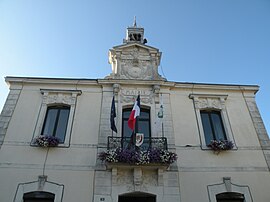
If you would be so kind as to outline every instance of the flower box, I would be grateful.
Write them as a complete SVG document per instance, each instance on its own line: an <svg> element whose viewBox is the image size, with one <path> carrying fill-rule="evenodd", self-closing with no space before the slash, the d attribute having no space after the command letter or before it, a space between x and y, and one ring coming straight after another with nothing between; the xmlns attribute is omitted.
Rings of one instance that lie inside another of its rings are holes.
<svg viewBox="0 0 270 202"><path fill-rule="evenodd" d="M210 144L209 144L206 146L210 148L214 151L220 152L221 151L227 150L231 150L234 146L233 142L228 140L211 140Z"/></svg>
<svg viewBox="0 0 270 202"><path fill-rule="evenodd" d="M132 165L139 165L158 164L167 165L171 164L177 160L177 154L163 149L152 149L145 151L138 150L134 149L126 149L116 148L118 149L113 149L105 151L99 153L98 157L101 161L105 161L107 163L118 163Z"/></svg>
<svg viewBox="0 0 270 202"><path fill-rule="evenodd" d="M40 147L54 147L58 146L60 140L56 137L52 136L39 135L41 136L37 136L34 140L34 144L35 144Z"/></svg>

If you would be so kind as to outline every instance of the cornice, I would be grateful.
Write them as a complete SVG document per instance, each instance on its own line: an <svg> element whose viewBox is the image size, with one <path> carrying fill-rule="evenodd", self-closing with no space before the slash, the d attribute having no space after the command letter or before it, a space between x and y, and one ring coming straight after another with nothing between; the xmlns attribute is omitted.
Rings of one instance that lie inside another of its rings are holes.
<svg viewBox="0 0 270 202"><path fill-rule="evenodd" d="M227 84L212 84L202 83L182 82L178 82L163 80L140 80L118 79L95 79L73 78L57 78L35 77L18 77L6 76L5 81L9 84L47 84L70 85L111 85L115 84L128 85L159 85L162 87L167 87L171 89L171 90L176 89L174 90L181 89L193 89L194 91L199 90L212 90L235 91L250 92L256 94L259 89L259 85L249 85Z"/></svg>

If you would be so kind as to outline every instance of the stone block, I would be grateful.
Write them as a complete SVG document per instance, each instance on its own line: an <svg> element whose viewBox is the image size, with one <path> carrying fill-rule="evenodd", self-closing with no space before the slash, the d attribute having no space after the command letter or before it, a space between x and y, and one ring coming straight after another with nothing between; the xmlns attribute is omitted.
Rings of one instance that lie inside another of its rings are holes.
<svg viewBox="0 0 270 202"><path fill-rule="evenodd" d="M19 98L19 94L9 94L7 98L7 100L17 100Z"/></svg>
<svg viewBox="0 0 270 202"><path fill-rule="evenodd" d="M109 195L111 192L111 185L110 187L102 186L96 186L95 189L95 194L102 195Z"/></svg>
<svg viewBox="0 0 270 202"><path fill-rule="evenodd" d="M9 122L11 118L10 116L0 116L0 122L6 123L10 123Z"/></svg>
<svg viewBox="0 0 270 202"><path fill-rule="evenodd" d="M2 128L0 128L0 135L5 135L7 130L8 129Z"/></svg>
<svg viewBox="0 0 270 202"><path fill-rule="evenodd" d="M180 199L180 195L165 195L163 200L161 201L172 202L180 202L181 200Z"/></svg>
<svg viewBox="0 0 270 202"><path fill-rule="evenodd" d="M259 112L260 111L255 110L257 111L251 111L251 115L253 118L257 117L255 118L260 118L261 116Z"/></svg>
<svg viewBox="0 0 270 202"><path fill-rule="evenodd" d="M95 182L95 186L107 186L105 187L110 186L111 186L111 179L110 181L111 178L106 177L108 178L101 177L103 178L96 178Z"/></svg>
<svg viewBox="0 0 270 202"><path fill-rule="evenodd" d="M12 89L11 91L10 89L9 95L19 95L21 91L22 90L16 89Z"/></svg>
<svg viewBox="0 0 270 202"><path fill-rule="evenodd" d="M179 195L180 193L179 187L178 186L176 187L164 187L164 194L167 195Z"/></svg>
<svg viewBox="0 0 270 202"><path fill-rule="evenodd" d="M96 175L95 173L96 177L97 178L111 178L111 172L103 171L96 171Z"/></svg>

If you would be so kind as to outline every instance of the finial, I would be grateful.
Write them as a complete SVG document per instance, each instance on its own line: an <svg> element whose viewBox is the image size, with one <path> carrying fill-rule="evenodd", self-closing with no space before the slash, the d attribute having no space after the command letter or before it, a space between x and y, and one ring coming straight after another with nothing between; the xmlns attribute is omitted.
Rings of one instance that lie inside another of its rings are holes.
<svg viewBox="0 0 270 202"><path fill-rule="evenodd" d="M136 18L136 16L134 16L134 20L133 27L137 27Z"/></svg>

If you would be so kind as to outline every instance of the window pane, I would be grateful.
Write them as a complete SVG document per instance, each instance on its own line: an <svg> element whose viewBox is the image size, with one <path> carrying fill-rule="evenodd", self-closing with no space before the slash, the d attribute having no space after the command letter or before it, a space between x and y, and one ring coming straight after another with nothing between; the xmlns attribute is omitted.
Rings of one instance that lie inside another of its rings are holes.
<svg viewBox="0 0 270 202"><path fill-rule="evenodd" d="M206 145L210 144L211 140L215 139L214 138L212 130L210 121L209 116L207 112L201 112L201 117L204 133L205 137Z"/></svg>
<svg viewBox="0 0 270 202"><path fill-rule="evenodd" d="M128 119L130 115L131 111L131 109L126 109L123 113L123 115L122 115L124 119Z"/></svg>
<svg viewBox="0 0 270 202"><path fill-rule="evenodd" d="M57 116L57 111L58 111L57 109L49 108L48 109L45 121L45 123L43 128L42 135L48 135L53 136L55 124Z"/></svg>
<svg viewBox="0 0 270 202"><path fill-rule="evenodd" d="M150 116L149 111L150 110L144 111L146 110L141 110L139 118L142 119L149 119L149 114Z"/></svg>
<svg viewBox="0 0 270 202"><path fill-rule="evenodd" d="M225 140L228 138L226 138L222 122L221 117L219 113L211 113L211 117L213 125L214 131L216 138L216 140Z"/></svg>
<svg viewBox="0 0 270 202"><path fill-rule="evenodd" d="M60 143L63 143L65 139L66 130L68 122L69 115L69 111L71 110L67 109L58 109L60 110L59 113L58 121L57 126L55 133L55 136L59 138L60 139Z"/></svg>
<svg viewBox="0 0 270 202"><path fill-rule="evenodd" d="M128 120L124 120L123 123L123 132L122 130L123 137L131 137L132 133L132 131L128 126L127 121L128 123Z"/></svg>
<svg viewBox="0 0 270 202"><path fill-rule="evenodd" d="M150 128L149 128L150 126L148 121L140 121L138 127L138 133L143 133L145 138L149 138L150 136Z"/></svg>

